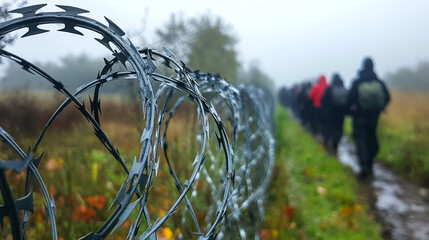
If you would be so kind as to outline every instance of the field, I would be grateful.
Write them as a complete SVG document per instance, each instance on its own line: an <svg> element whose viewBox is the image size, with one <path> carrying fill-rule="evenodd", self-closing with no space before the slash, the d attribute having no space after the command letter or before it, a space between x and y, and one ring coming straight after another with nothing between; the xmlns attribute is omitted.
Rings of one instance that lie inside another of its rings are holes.
<svg viewBox="0 0 429 240"><path fill-rule="evenodd" d="M385 112L381 117L379 122L378 133L381 148L378 156L379 160L389 165L395 170L425 183L429 183L429 114L428 101L429 103L429 93L399 92L392 92L392 100Z"/></svg>
<svg viewBox="0 0 429 240"><path fill-rule="evenodd" d="M429 109L426 104L429 100L429 93L407 92L400 92L396 91L391 93L391 101L384 112L380 115L377 132L380 146L380 150L377 156L377 160L387 165L397 172L412 178L426 185L429 183L429 150L427 146L429 146L429 123L427 120L429 117ZM351 136L352 132L352 118L346 117L344 128L344 134Z"/></svg>
<svg viewBox="0 0 429 240"><path fill-rule="evenodd" d="M109 208L113 201L126 176L125 172L95 136L92 126L72 107L68 107L47 132L35 156L43 155L43 159L38 169L56 204L56 221L60 239L74 239L92 231L96 231L112 212ZM0 125L9 132L23 149L32 148L40 130L49 118L61 98L58 94L42 93L3 92L0 96ZM102 103L102 115L100 120L104 130L120 153L129 170L135 156L139 156L141 146L139 142L144 123L140 121L142 115L140 107L129 100L118 97L110 97ZM180 181L185 182L189 177L193 168L192 163L199 148L195 135L196 127L194 114L190 113L185 105L171 121L168 133L170 159ZM159 171L151 192L150 204L148 210L154 221L165 214L177 198L179 194L174 183L171 179L165 159L161 156ZM30 219L30 225L27 232L27 239L50 239L50 224L46 222L46 215L41 190L38 185L34 185L35 210ZM199 195L193 198L193 206L198 219L203 223L207 213L207 205L213 204L209 197L210 192L206 180L198 181ZM181 204L170 220L158 233L162 240L178 238L185 205ZM24 191L25 172L17 174L8 170L7 177L16 196L21 196ZM0 144L0 159L15 159L20 158L4 144ZM108 239L123 239L127 234L132 221L126 221L120 228L118 233ZM0 239L10 239L6 231L0 231ZM9 226L6 218L5 226Z"/></svg>
<svg viewBox="0 0 429 240"><path fill-rule="evenodd" d="M344 167L334 158L327 156L320 146L294 122L290 119L285 110L278 108L276 118L276 164L265 202L266 220L260 235L261 239L380 239L380 228L365 212L365 205L357 201L353 191L355 186L354 178L349 176L350 171ZM44 156L39 169L57 206L56 218L60 239L73 239L91 231L97 230L109 215L109 208L126 175L94 135L92 127L72 108L64 111L64 116L58 119L48 132L37 153ZM1 125L14 134L18 143L25 149L33 144L38 133L54 108L57 95L25 95L18 92L0 95L0 116L9 116L1 119ZM138 156L140 147L138 143L143 125L139 120L141 115L138 108L132 108L134 103L118 98L110 98L103 103L101 124L129 166L134 156ZM182 183L189 177L191 166L198 144L195 138L189 137L195 135L194 116L186 109L182 109L179 117L174 118L168 134L170 144L168 148ZM178 195L173 182L169 179L167 166L162 158L162 165L152 192L148 210L155 220L163 215ZM31 215L27 239L48 239L50 235L49 226L45 220L45 212L40 189L35 189L35 214ZM192 200L198 219L203 223L207 213L207 205L212 204L207 183L201 180L196 187L200 193ZM158 233L160 239L176 239L183 229L190 231L181 225L184 207L183 203L177 212ZM25 174L8 173L8 180L13 183L13 191L21 194ZM123 239L132 223L128 220L111 239ZM15 155L1 146L0 159L14 159ZM5 231L1 231L0 239L9 239Z"/></svg>

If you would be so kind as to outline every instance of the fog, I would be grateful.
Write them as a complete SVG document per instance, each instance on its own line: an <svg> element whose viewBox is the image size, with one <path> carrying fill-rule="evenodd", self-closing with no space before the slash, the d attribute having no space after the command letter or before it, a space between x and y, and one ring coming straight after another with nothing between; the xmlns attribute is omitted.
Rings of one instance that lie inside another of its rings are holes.
<svg viewBox="0 0 429 240"><path fill-rule="evenodd" d="M209 12L220 17L228 23L239 41L237 45L240 60L244 66L254 60L259 61L261 67L275 82L277 86L286 85L323 74L329 77L337 70L348 84L360 66L362 58L369 55L375 59L375 70L382 78L402 67L414 67L421 61L429 60L429 51L426 46L429 41L429 29L425 25L429 20L429 1L421 0L406 1L394 0L379 0L319 1L313 0L307 1L253 0L249 1L239 0L232 1L220 0L198 1L194 0L178 1L90 1L76 0L72 2L63 0L62 1L43 1L49 4L41 11L57 11L55 4L70 5L90 10L85 16L104 22L103 16L107 16L125 31L134 43L143 47L157 46L153 31L166 23L171 12L181 12L186 16L197 16ZM87 37L72 36L68 34L51 33L18 40L6 49L33 61L58 61L62 57L70 54L78 55L84 52L91 56L103 56L109 53L96 42ZM42 2L29 0L28 4L37 4Z"/></svg>

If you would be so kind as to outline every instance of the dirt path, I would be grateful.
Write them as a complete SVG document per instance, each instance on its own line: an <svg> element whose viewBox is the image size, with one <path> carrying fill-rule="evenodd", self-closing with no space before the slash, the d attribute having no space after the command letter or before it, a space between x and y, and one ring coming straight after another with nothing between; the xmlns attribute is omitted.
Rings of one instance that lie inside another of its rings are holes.
<svg viewBox="0 0 429 240"><path fill-rule="evenodd" d="M425 240L429 238L429 189L419 186L411 181L395 174L390 170L379 163L375 163L374 168L374 178L359 183L358 194L366 200L370 207L370 212L381 224L383 228L383 238L388 239L400 240L407 239ZM337 155L340 162L345 165L350 166L355 173L359 173L359 167L357 162L355 146L344 136L340 144Z"/></svg>

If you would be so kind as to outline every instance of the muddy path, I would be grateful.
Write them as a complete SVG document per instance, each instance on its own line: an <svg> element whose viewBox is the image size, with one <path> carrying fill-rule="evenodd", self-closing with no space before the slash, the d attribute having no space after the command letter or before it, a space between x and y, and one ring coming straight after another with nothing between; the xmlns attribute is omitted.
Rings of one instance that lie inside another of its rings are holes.
<svg viewBox="0 0 429 240"><path fill-rule="evenodd" d="M429 188L421 186L403 177L396 174L381 164L376 162L374 165L374 176L370 179L363 181L359 181L358 192L358 196L364 199L369 204L369 214L373 215L383 228L383 238L396 240L411 239L422 240L429 239ZM339 146L337 155L340 162L350 167L354 173L358 173L359 169L354 145L344 136Z"/></svg>

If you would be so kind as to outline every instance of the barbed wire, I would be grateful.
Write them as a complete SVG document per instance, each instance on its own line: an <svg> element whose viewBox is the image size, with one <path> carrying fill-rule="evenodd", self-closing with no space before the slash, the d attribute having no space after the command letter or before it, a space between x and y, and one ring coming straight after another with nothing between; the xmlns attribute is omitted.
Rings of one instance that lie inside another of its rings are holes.
<svg viewBox="0 0 429 240"><path fill-rule="evenodd" d="M81 86L73 93L60 81L30 62L1 48L0 57L6 58L17 64L24 70L41 77L52 84L53 88L66 97L44 126L33 147L25 152L5 129L0 126L0 137L7 146L19 155L20 160L0 160L0 187L4 204L0 209L0 222L9 217L12 239L25 239L29 218L34 211L33 187L32 183L34 178L42 190L47 220L51 225L52 239L58 239L55 216L56 208L53 196L48 190L37 168L44 156L34 157L48 130L53 123L69 105L73 104L92 126L96 137L122 168L126 176L110 208L113 212L98 230L85 235L79 239L103 239L115 232L127 219L134 218L126 239L157 239L157 232L178 209L183 201L186 211L182 219L182 226L187 226L189 220L198 239L231 238L247 239L250 235L258 239L258 231L264 219L263 200L274 162L273 111L274 104L270 94L260 88L244 85L234 85L218 76L192 71L182 62L177 60L171 52L164 48L163 52L146 48L138 50L131 42L124 37L125 33L107 17L108 26L81 15L89 11L69 6L57 5L63 12L38 12L47 4L41 4L10 11L23 15L0 24L0 38L21 29L28 28L22 38L47 33L40 25L47 24L64 24L58 31L79 35L83 35L76 27L81 28L100 34L101 38L95 39L112 53L113 58L105 61L105 65L98 74L97 78ZM138 81L144 126L140 141L140 156L134 158L131 168L127 167L126 161L102 128L100 121L101 104L99 92L102 86L117 81ZM180 180L168 152L167 131L176 112L186 101L195 106L199 131L195 136L200 148L192 162L192 170L186 181ZM158 220L153 221L148 209L154 194L150 192L154 185L160 166L160 150L165 159L171 179L176 187L178 197ZM213 205L209 205L204 221L198 221L192 202L199 192L198 185L202 181L208 182ZM15 198L5 175L6 170L21 172L27 169L24 198ZM89 110L79 99L82 94L94 91ZM227 130L220 116L229 117L232 131ZM116 65L124 65L125 71L114 71ZM213 151L214 142L219 146L219 151ZM223 110L221 115L215 110Z"/></svg>

